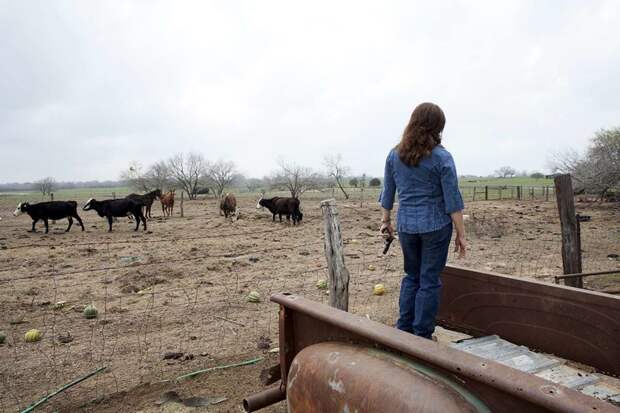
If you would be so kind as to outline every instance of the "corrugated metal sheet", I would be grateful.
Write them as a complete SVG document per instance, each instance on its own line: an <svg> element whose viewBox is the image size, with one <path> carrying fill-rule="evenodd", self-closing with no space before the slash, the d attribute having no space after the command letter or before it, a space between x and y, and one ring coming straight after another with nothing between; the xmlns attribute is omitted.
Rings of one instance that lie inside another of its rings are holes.
<svg viewBox="0 0 620 413"><path fill-rule="evenodd" d="M598 383L588 385L581 389L581 392L587 395L611 402L620 403L620 389L617 388L605 383L598 382Z"/></svg>
<svg viewBox="0 0 620 413"><path fill-rule="evenodd" d="M525 372L532 373L539 377L564 386L577 390L587 395L616 404L620 404L620 381L603 375L590 373L575 367L566 365L566 360L535 352L523 346L519 346L501 338L495 335L476 338L462 339L449 344L450 346L486 359L492 360Z"/></svg>
<svg viewBox="0 0 620 413"><path fill-rule="evenodd" d="M569 366L564 365L560 365L536 373L537 376L570 388L580 389L589 384L595 383L599 380L599 376L585 372Z"/></svg>
<svg viewBox="0 0 620 413"><path fill-rule="evenodd" d="M525 372L534 373L561 364L562 360L534 352L523 346L519 346L502 339L499 336L494 335L479 338L463 340L452 345L454 347L475 355L495 361L508 366Z"/></svg>

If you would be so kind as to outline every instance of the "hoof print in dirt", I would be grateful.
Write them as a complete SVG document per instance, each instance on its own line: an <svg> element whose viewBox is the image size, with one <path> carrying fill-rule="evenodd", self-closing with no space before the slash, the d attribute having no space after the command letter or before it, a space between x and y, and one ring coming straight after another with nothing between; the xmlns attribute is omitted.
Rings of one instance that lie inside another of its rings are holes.
<svg viewBox="0 0 620 413"><path fill-rule="evenodd" d="M134 285L127 285L121 288L121 292L127 294L136 293L141 290L136 286Z"/></svg>
<svg viewBox="0 0 620 413"><path fill-rule="evenodd" d="M182 358L184 355L184 353L182 352L166 352L163 357L163 360L174 360Z"/></svg>
<svg viewBox="0 0 620 413"><path fill-rule="evenodd" d="M266 350L270 348L272 343L271 339L267 337L262 336L258 339L257 344L257 348L259 349Z"/></svg>
<svg viewBox="0 0 620 413"><path fill-rule="evenodd" d="M65 334L60 334L57 336L57 340L59 343L66 344L72 342L74 339L72 335L68 332Z"/></svg>
<svg viewBox="0 0 620 413"><path fill-rule="evenodd" d="M175 391L166 391L161 397L159 401L154 404L159 406L168 403L176 403L181 404L188 407L206 407L210 405L215 405L227 400L227 397L192 397L184 399Z"/></svg>

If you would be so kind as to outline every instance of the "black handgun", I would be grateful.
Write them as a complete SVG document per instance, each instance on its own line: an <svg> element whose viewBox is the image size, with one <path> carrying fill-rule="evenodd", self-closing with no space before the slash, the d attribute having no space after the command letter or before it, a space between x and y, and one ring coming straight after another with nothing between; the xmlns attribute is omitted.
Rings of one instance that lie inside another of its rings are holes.
<svg viewBox="0 0 620 413"><path fill-rule="evenodd" d="M383 254L385 255L388 251L391 245L395 238L392 236L390 236L384 239L384 245Z"/></svg>

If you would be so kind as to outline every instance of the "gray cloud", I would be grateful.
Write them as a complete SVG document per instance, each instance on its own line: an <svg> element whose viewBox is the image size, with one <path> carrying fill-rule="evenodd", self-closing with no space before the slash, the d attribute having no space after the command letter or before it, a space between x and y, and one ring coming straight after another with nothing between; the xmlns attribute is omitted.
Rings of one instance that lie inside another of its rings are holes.
<svg viewBox="0 0 620 413"><path fill-rule="evenodd" d="M444 143L453 152L460 173L487 174L503 164L530 170L543 168L549 153L566 146L581 148L598 128L619 125L620 59L620 5L617 1L565 2L513 1L499 2L442 1L430 4L413 2L315 2L297 5L290 2L158 2L0 1L0 182L33 180L50 174L61 180L114 179L133 160L147 164L181 151L200 151L209 159L233 159L245 173L259 176L271 172L279 155L319 169L325 153L340 152L355 172L380 175L387 150L396 143L414 105L425 100L439 103L448 116Z"/></svg>

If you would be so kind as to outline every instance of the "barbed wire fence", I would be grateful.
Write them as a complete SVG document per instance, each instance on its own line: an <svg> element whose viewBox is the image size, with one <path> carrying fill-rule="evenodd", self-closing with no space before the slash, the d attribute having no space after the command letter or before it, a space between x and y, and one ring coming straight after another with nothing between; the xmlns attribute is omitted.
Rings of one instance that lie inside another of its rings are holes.
<svg viewBox="0 0 620 413"><path fill-rule="evenodd" d="M104 366L106 370L49 402L50 409L79 405L148 383L171 379L183 374L227 361L254 358L277 346L278 308L267 300L272 293L291 292L321 303L327 303L326 291L317 286L318 281L328 278L324 254L320 210L307 207L302 226L313 228L302 233L299 228L275 224L260 230L245 230L242 225L217 227L205 234L177 236L173 231L165 231L156 238L150 235L131 235L126 239L102 238L84 242L53 240L38 243L19 239L0 251L6 257L17 251L28 256L0 261L0 288L4 291L0 305L0 330L7 332L7 343L0 348L0 411L17 411L79 376ZM402 271L402 256L397 241L386 256L381 253L383 245L378 233L378 208L374 202L360 204L354 200L340 201L346 264L351 274L350 311L392 326L398 314L398 294ZM468 222L469 258L460 262L451 251L448 262L478 269L551 281L552 276L561 273L560 235L536 229L519 233L500 219L474 213ZM40 329L43 339L35 343L25 343L23 334L32 328ZM583 243L585 251L602 249L609 241L592 238ZM83 309L93 303L99 312L97 319L85 319ZM387 292L381 296L373 295L373 286L383 283ZM248 293L259 292L260 303L248 302Z"/></svg>

